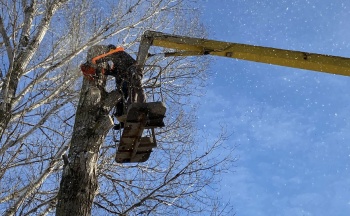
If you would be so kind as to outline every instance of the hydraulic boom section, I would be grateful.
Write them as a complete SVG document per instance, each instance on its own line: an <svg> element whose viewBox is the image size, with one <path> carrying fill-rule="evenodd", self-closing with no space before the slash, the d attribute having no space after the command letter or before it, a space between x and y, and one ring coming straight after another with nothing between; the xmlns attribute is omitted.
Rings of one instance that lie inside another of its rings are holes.
<svg viewBox="0 0 350 216"><path fill-rule="evenodd" d="M146 31L142 37L139 50L138 61L139 65L143 65L148 53L148 49L151 45L156 46L173 49L176 51L174 52L166 53L165 56L184 56L207 55L213 55L238 59L257 62L283 66L322 72L341 75L350 76L350 58L335 56L312 53L288 50L266 47L235 43L212 40L182 36L168 34L152 31Z"/></svg>

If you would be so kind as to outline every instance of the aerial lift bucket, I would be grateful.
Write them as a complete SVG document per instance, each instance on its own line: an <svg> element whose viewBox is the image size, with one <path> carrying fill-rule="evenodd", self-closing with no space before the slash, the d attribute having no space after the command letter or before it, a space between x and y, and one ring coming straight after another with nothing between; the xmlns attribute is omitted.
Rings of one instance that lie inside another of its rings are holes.
<svg viewBox="0 0 350 216"><path fill-rule="evenodd" d="M116 155L115 159L117 163L145 162L149 158L153 148L157 146L154 132L154 128L160 127L164 126L163 118L165 117L166 108L164 102L150 102L148 103L134 103L129 106L127 111L127 115L120 141ZM146 136L142 137L144 129L150 129L152 132L152 136Z"/></svg>

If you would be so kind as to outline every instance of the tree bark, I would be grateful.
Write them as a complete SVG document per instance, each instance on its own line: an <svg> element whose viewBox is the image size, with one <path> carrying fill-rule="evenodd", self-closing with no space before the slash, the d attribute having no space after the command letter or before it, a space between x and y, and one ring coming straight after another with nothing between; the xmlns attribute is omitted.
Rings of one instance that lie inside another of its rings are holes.
<svg viewBox="0 0 350 216"><path fill-rule="evenodd" d="M73 216L84 216L91 215L91 211L93 200L97 191L98 186L97 175L97 164L99 151L109 130L113 127L113 122L109 114L110 110L120 98L120 94L115 91L108 93L104 90L105 84L105 77L100 74L94 81L90 81L84 78L78 106L76 113L75 122L70 148L68 156L63 155L64 165L58 198L58 203L56 209L56 216L68 215ZM104 50L104 46L94 46L88 52L88 57L99 54Z"/></svg>

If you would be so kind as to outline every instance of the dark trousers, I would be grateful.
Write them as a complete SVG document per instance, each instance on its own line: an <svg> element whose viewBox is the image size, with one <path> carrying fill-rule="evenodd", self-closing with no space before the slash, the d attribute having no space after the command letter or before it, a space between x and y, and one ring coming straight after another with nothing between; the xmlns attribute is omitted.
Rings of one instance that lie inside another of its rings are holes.
<svg viewBox="0 0 350 216"><path fill-rule="evenodd" d="M124 114L124 110L125 104L127 100L128 96L129 85L127 81L122 81L117 84L122 94L123 98L117 103L116 108L115 116L118 117L123 115Z"/></svg>

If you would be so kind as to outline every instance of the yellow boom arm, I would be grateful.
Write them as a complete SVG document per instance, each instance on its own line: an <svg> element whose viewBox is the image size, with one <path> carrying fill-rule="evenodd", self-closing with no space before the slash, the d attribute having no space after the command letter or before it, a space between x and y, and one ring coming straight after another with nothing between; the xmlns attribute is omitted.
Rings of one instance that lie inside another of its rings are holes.
<svg viewBox="0 0 350 216"><path fill-rule="evenodd" d="M213 55L239 59L270 64L290 67L309 70L341 75L350 76L350 58L304 52L288 50L243 44L226 42L197 38L167 34L153 31L146 31L142 36L137 59L137 64L141 66L145 64L148 52L150 46L157 46L176 50L175 52L167 53L166 56L178 56Z"/></svg>

